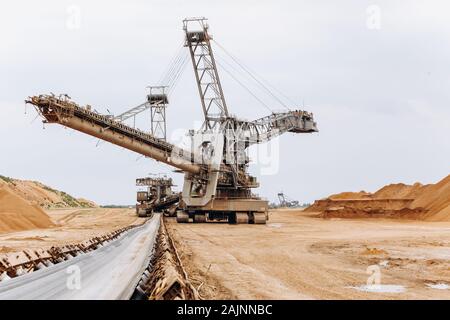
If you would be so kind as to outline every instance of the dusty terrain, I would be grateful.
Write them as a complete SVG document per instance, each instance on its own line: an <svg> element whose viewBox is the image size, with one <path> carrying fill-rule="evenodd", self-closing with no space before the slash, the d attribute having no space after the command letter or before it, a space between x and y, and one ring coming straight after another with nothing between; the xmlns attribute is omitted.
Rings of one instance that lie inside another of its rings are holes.
<svg viewBox="0 0 450 320"><path fill-rule="evenodd" d="M273 299L450 299L450 222L433 222L381 219L320 219L316 213L289 209L273 211L268 225L191 224L178 224L172 219L167 219L166 224L176 243L184 265L194 284L204 298ZM377 274L381 275L381 285L377 287L364 287L370 275L366 271L369 266ZM371 290L379 292L366 292Z"/></svg>
<svg viewBox="0 0 450 320"><path fill-rule="evenodd" d="M174 219L166 218L168 231L172 235L188 275L203 298L218 299L450 299L450 175L438 183L427 185L416 184L412 185L394 184L386 186L374 193L362 192L344 192L319 201L304 211L297 209L273 210L268 225L229 225L225 223L189 224L176 224ZM144 219L136 217L134 209L84 208L42 209L47 206L78 205L72 201L62 203L57 197L66 195L32 182L6 181L0 181L0 254L36 248L48 249L52 246L79 242L129 225L142 223ZM376 214L377 219L365 219ZM49 199L45 192L53 193ZM333 214L346 219L337 218Z"/></svg>
<svg viewBox="0 0 450 320"><path fill-rule="evenodd" d="M126 209L116 208L112 209L102 208L73 208L69 209L62 209L48 210L47 212L54 225L53 227L6 233L0 233L0 253L12 252L35 248L48 248L54 245L60 245L82 241L97 235L101 235L125 226L142 223L144 219L136 217L134 209Z"/></svg>

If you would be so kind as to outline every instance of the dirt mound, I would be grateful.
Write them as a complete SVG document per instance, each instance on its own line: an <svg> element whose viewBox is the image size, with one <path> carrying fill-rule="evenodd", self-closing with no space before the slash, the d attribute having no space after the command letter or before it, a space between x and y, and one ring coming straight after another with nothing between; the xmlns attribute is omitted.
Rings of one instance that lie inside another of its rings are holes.
<svg viewBox="0 0 450 320"><path fill-rule="evenodd" d="M17 231L40 228L47 228L53 226L53 224L48 215L37 205L33 205L24 199L17 195L4 183L0 185L0 233Z"/></svg>
<svg viewBox="0 0 450 320"><path fill-rule="evenodd" d="M364 191L359 191L361 192L344 192L337 194L336 194L329 196L329 199L337 200L352 199L364 199L371 198L372 196L372 194Z"/></svg>
<svg viewBox="0 0 450 320"><path fill-rule="evenodd" d="M401 183L387 185L372 194L363 191L359 192L346 192L334 195L324 199L315 201L314 204L304 210L307 212L321 212L320 216L327 218L339 217L342 218L357 218L376 217L417 219L435 221L450 221L450 175L439 182L435 184L423 185L419 183L408 185Z"/></svg>
<svg viewBox="0 0 450 320"><path fill-rule="evenodd" d="M383 199L415 199L421 192L425 186L419 183L415 183L414 185L408 185L401 183L395 184L390 184L383 187L374 193L373 196L374 198Z"/></svg>
<svg viewBox="0 0 450 320"><path fill-rule="evenodd" d="M425 212L423 209L419 208L413 209L405 207L398 209L387 209L368 207L370 208L357 208L349 206L337 208L336 207L324 209L319 216L323 218L385 218L404 219L419 220L423 220Z"/></svg>
<svg viewBox="0 0 450 320"><path fill-rule="evenodd" d="M93 207L98 207L98 205L94 202L93 201L82 198L78 198L77 200L81 205L83 207L90 207L95 208Z"/></svg>
<svg viewBox="0 0 450 320"><path fill-rule="evenodd" d="M31 203L36 204L44 208L56 208L79 207L88 208L97 206L94 202L83 199L77 199L70 195L62 191L56 190L41 183L36 181L32 181L15 179L3 176L0 175L0 185L6 185L17 195L25 199Z"/></svg>
<svg viewBox="0 0 450 320"><path fill-rule="evenodd" d="M450 175L437 183L426 186L423 190L420 195L416 197L411 206L411 207L416 208L422 208L426 209L429 213L425 216L427 220L436 221L450 221Z"/></svg>

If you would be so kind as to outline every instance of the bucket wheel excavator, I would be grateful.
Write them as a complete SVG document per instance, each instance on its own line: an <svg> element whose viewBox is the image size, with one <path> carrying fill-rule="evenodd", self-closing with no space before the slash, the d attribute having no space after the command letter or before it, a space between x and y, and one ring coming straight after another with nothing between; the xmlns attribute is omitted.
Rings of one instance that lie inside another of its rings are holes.
<svg viewBox="0 0 450 320"><path fill-rule="evenodd" d="M92 110L90 106L82 107L74 102L66 95L41 95L29 97L25 102L33 104L46 123L57 123L62 125L112 143L169 165L184 173L184 183L177 213L177 222L182 223L188 222L225 221L235 224L245 223L264 224L268 218L268 202L254 195L251 190L260 186L256 179L248 173L249 159L247 150L250 146L267 142L273 138L287 132L296 133L310 133L318 131L312 113L300 110L275 113L253 121L242 120L230 115L221 84L211 44L207 21L205 18L192 18L183 20L183 27L185 34L184 46L188 49L193 67L204 118L201 128L196 131L190 130L191 145L189 150L178 147L166 141L165 137L156 136L154 132L146 133L123 123L122 119L146 108L154 108L168 102L166 93L149 94L145 103L119 117L113 117L99 114Z"/></svg>
<svg viewBox="0 0 450 320"><path fill-rule="evenodd" d="M146 187L146 190L141 190L137 192L136 214L140 217L147 217L152 216L153 212L162 212L166 216L171 216L175 215L181 195L181 194L172 191L173 182L171 178L161 177L156 178L148 177L136 179L136 186L141 187Z"/></svg>

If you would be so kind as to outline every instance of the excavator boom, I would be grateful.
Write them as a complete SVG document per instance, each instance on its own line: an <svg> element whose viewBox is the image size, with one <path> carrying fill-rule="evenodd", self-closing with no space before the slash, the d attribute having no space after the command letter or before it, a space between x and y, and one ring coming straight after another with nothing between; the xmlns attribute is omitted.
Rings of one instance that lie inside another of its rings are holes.
<svg viewBox="0 0 450 320"><path fill-rule="evenodd" d="M197 174L201 172L203 166L194 163L194 156L191 152L181 149L176 146L142 131L128 126L116 120L109 116L101 115L92 111L90 106L82 107L65 97L58 97L51 95L30 96L26 102L34 105L40 115L44 118L46 123L57 123L128 149L148 157L165 163L186 172Z"/></svg>

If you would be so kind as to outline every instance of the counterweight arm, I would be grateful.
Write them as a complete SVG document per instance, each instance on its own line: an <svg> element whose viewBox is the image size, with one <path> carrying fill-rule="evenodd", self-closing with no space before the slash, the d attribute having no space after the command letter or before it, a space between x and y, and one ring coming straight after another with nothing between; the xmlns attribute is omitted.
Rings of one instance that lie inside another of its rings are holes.
<svg viewBox="0 0 450 320"><path fill-rule="evenodd" d="M306 111L296 110L280 113L275 113L248 123L243 123L243 126L246 127L249 132L249 139L251 143L259 143L266 142L273 138L286 132L299 133L309 133L318 132L317 126L312 113Z"/></svg>

